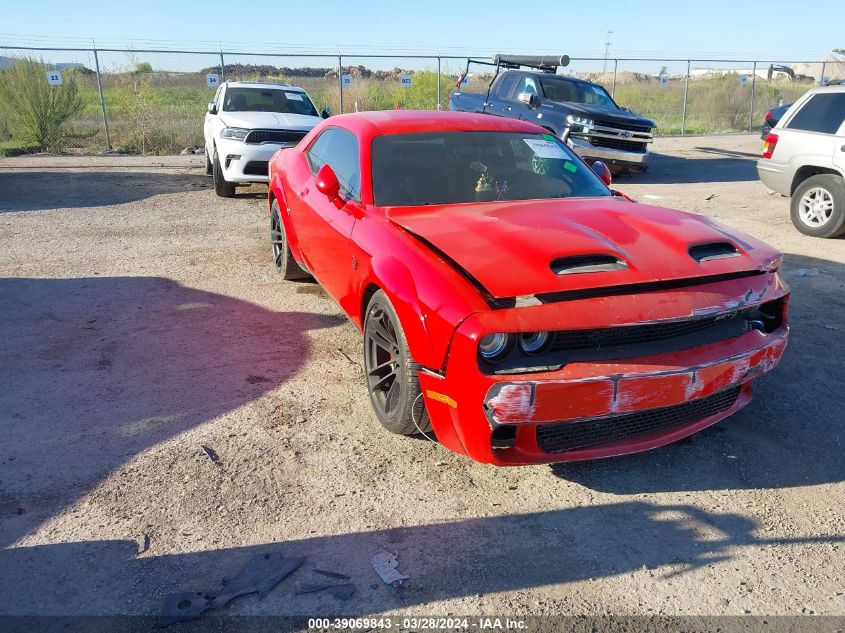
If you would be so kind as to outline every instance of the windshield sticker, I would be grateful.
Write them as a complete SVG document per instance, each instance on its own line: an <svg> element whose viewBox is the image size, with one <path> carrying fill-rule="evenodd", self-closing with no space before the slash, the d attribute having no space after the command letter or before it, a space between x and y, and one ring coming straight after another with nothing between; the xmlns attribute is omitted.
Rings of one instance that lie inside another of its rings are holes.
<svg viewBox="0 0 845 633"><path fill-rule="evenodd" d="M576 165L568 161L566 161L563 166L567 170L573 173L574 173L578 170L577 169Z"/></svg>
<svg viewBox="0 0 845 633"><path fill-rule="evenodd" d="M524 142L530 147L537 157L541 158L556 159L564 159L568 158L563 149L553 141L536 139L523 139Z"/></svg>
<svg viewBox="0 0 845 633"><path fill-rule="evenodd" d="M555 137L551 135L547 134L543 134L542 137L544 139L550 141L554 141L555 139Z"/></svg>
<svg viewBox="0 0 845 633"><path fill-rule="evenodd" d="M303 101L301 94L297 93L287 92L285 93L287 100L299 101Z"/></svg>

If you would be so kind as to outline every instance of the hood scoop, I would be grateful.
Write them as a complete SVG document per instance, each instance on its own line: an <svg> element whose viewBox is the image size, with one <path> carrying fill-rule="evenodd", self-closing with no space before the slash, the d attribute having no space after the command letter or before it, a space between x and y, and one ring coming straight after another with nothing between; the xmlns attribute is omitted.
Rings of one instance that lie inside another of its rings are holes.
<svg viewBox="0 0 845 633"><path fill-rule="evenodd" d="M557 275L574 274L583 273L606 272L620 270L627 268L627 263L620 258L613 255L603 254L585 254L581 255L559 257L553 260L550 265L551 270Z"/></svg>
<svg viewBox="0 0 845 633"><path fill-rule="evenodd" d="M736 246L728 242L708 242L691 246L688 250L689 255L695 260L700 263L732 257L740 256L740 254Z"/></svg>

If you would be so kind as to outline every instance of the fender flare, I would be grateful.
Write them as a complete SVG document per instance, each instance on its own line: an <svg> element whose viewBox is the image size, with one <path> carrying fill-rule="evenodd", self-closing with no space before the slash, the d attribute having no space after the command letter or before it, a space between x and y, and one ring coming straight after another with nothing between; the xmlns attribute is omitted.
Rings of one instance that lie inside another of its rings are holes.
<svg viewBox="0 0 845 633"><path fill-rule="evenodd" d="M368 301L371 293L366 292L367 288L375 286L384 291L397 313L412 357L419 364L431 369L439 369L442 364L442 359L435 358L430 336L426 326L426 315L419 297L414 279L406 264L394 255L375 255L370 262L370 274L362 286L361 324L362 328L366 312L366 305L363 301Z"/></svg>

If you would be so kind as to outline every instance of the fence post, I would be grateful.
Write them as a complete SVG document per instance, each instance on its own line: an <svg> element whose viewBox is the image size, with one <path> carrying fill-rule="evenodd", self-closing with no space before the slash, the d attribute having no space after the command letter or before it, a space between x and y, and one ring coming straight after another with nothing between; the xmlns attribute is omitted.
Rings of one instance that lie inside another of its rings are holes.
<svg viewBox="0 0 845 633"><path fill-rule="evenodd" d="M748 131L750 132L753 130L754 114L755 90L756 84L756 70L757 64L756 59L753 63L752 75L751 98L750 109L749 122L749 126Z"/></svg>
<svg viewBox="0 0 845 633"><path fill-rule="evenodd" d="M112 148L108 123L107 112L103 92L101 80L101 76L98 58L98 53L95 47L93 51L95 63L96 77L100 103L102 111L105 132L107 145L107 149L111 150Z"/></svg>
<svg viewBox="0 0 845 633"><path fill-rule="evenodd" d="M436 110L441 110L441 59L439 55L437 58L437 103Z"/></svg>
<svg viewBox="0 0 845 633"><path fill-rule="evenodd" d="M225 81L225 72L224 67L225 69L224 59L222 49L220 52L220 67L221 81Z"/></svg>
<svg viewBox="0 0 845 633"><path fill-rule="evenodd" d="M682 123L681 136L685 135L686 118L687 112L688 93L688 89L690 74L690 60L687 60L687 69L685 78L684 91L683 109L682 116Z"/></svg>
<svg viewBox="0 0 845 633"><path fill-rule="evenodd" d="M338 75L339 97L339 108L341 115L343 112L343 92L342 69L342 57L339 53L338 58Z"/></svg>
<svg viewBox="0 0 845 633"><path fill-rule="evenodd" d="M612 86L611 95L615 99L615 90L617 82L618 59L614 59L614 66Z"/></svg>
<svg viewBox="0 0 845 633"><path fill-rule="evenodd" d="M821 74L819 82L819 85L822 86L824 85L825 62L826 61L822 61L821 66Z"/></svg>

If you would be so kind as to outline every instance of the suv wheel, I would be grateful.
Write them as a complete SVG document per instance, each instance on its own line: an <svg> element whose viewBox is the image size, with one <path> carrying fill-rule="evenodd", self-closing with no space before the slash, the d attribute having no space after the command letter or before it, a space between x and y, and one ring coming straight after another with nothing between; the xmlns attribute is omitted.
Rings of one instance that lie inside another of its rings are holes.
<svg viewBox="0 0 845 633"><path fill-rule="evenodd" d="M215 190L218 196L230 198L235 196L236 184L226 181L224 177L217 152L215 147L212 167L213 169L213 179Z"/></svg>
<svg viewBox="0 0 845 633"><path fill-rule="evenodd" d="M837 175L829 174L819 174L802 181L791 196L791 219L796 228L803 234L816 237L831 238L845 233L845 180Z"/></svg>

